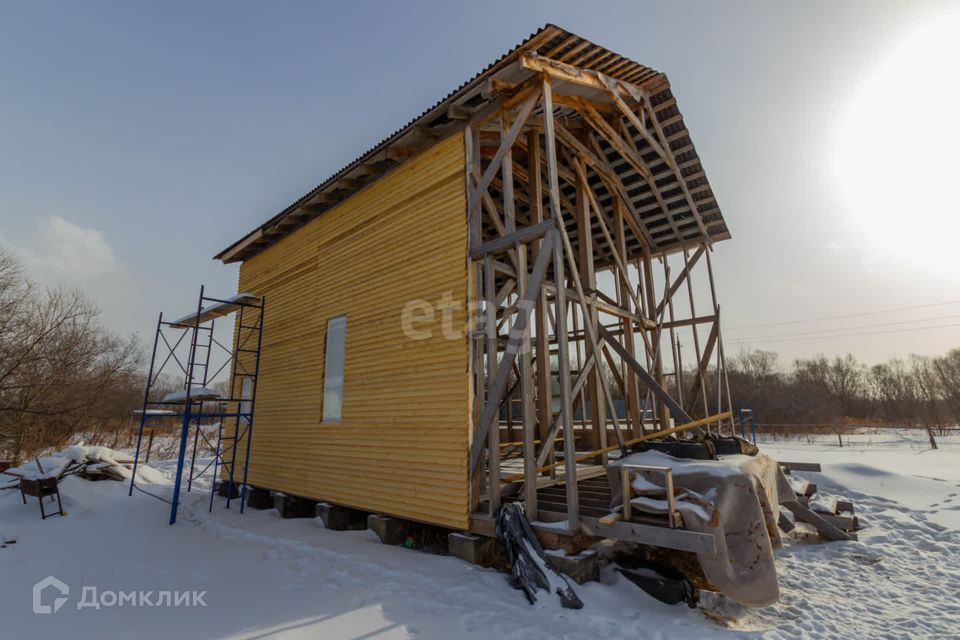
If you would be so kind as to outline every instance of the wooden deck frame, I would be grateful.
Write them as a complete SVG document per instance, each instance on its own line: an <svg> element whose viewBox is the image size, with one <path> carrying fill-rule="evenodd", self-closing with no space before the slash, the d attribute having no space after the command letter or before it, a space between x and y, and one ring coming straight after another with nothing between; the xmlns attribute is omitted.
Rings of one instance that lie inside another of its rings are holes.
<svg viewBox="0 0 960 640"><path fill-rule="evenodd" d="M473 514L479 523L494 516L510 483L522 482L521 493L531 520L558 518L538 509L537 489L550 477L566 487L565 527L569 535L604 532L675 548L701 550L713 545L700 539L669 544L669 534L650 534L651 525L598 523L579 514L576 465L562 465L562 459L606 465L608 456L626 452L628 443L686 430L682 426L732 433L731 405L720 336L720 315L710 258L712 243L667 132L643 88L588 70L536 56L523 56L520 66L537 74L521 83L491 85L505 94L498 106L466 121L466 179L470 239L469 253L474 313L470 333L474 415L470 460ZM501 474L500 421L507 410L511 441L519 420L523 473ZM656 187L664 170L674 176L687 206L679 217L670 198ZM672 237L682 237L692 223L700 237L664 249L656 235L669 228ZM697 316L695 288L708 286L713 313ZM649 191L649 204L630 197L638 183ZM614 290L603 292L599 275L610 273ZM626 415L618 415L616 400L625 403ZM654 275L657 261L664 274L662 280Z"/></svg>

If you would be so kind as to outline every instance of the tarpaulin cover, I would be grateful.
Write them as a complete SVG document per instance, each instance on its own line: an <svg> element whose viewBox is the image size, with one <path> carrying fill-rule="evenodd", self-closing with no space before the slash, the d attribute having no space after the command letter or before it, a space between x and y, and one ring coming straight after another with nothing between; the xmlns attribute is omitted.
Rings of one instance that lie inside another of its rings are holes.
<svg viewBox="0 0 960 640"><path fill-rule="evenodd" d="M782 544L777 526L780 498L791 501L794 497L790 485L776 461L767 456L730 455L716 461L680 459L655 451L646 451L610 464L607 468L615 506L622 504L620 468L623 463L672 468L676 509L682 514L684 529L713 534L717 541L717 555L699 553L698 557L706 578L729 598L749 606L765 606L778 600L779 592L773 554ZM647 474L634 480L631 493L631 509L656 514L666 513L668 508L662 475Z"/></svg>

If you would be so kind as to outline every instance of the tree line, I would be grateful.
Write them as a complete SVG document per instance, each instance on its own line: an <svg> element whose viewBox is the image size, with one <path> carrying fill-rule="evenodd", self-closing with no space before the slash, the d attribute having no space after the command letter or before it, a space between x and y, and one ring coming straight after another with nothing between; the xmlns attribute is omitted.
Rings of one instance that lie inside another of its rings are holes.
<svg viewBox="0 0 960 640"><path fill-rule="evenodd" d="M110 434L114 442L121 432L129 430L133 410L141 405L144 384L143 348L135 337L121 337L111 332L102 321L99 310L80 290L61 288L45 289L27 279L21 264L14 256L0 248L0 461L16 463L48 450L68 445L79 434L88 434L94 441Z"/></svg>
<svg viewBox="0 0 960 640"><path fill-rule="evenodd" d="M881 364L867 365L849 354L830 358L823 355L795 359L786 370L780 366L776 352L761 350L745 350L728 360L728 378L734 404L753 409L758 422L770 424L836 424L856 422L883 425L917 426L940 432L960 422L960 347L938 357L912 355L905 359L895 358Z"/></svg>

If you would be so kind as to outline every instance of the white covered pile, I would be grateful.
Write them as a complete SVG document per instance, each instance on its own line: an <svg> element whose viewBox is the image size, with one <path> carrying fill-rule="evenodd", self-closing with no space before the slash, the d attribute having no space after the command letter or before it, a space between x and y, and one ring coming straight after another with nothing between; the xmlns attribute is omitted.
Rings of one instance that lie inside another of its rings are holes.
<svg viewBox="0 0 960 640"><path fill-rule="evenodd" d="M96 446L74 445L53 454L39 457L14 468L9 469L0 475L0 489L18 485L21 478L34 479L54 477L61 479L68 475L76 475L89 480L109 479L123 481L131 477L133 461L131 456L106 447ZM154 474L160 476L155 470L141 466L138 470L138 476ZM147 477L148 482L154 481ZM161 475L157 480L163 480Z"/></svg>

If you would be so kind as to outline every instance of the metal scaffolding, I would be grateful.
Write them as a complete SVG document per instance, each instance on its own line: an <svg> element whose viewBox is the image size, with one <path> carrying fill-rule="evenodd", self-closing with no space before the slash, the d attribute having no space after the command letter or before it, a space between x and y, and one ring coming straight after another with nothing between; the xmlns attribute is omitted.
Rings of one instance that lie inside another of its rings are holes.
<svg viewBox="0 0 960 640"><path fill-rule="evenodd" d="M180 417L180 436L169 523L175 524L184 472L186 466L188 445L190 449L187 491L191 492L194 479L213 467L209 504L211 512L219 472L223 478L227 509L234 495L238 458L242 456L242 478L240 482L241 514L244 510L262 339L265 299L245 292L224 300L208 296L201 285L196 310L172 321L164 320L163 312L159 315L140 419L133 469L128 496L136 487L136 475L145 427L149 420ZM215 320L236 313L233 340L229 348L214 336ZM182 388L157 398L157 390L168 368L183 378ZM196 469L200 441L214 453L212 458L198 473ZM211 363L211 353L218 351L227 358L219 367ZM223 387L226 381L227 396L212 387ZM215 443L211 436L214 426L216 431Z"/></svg>

